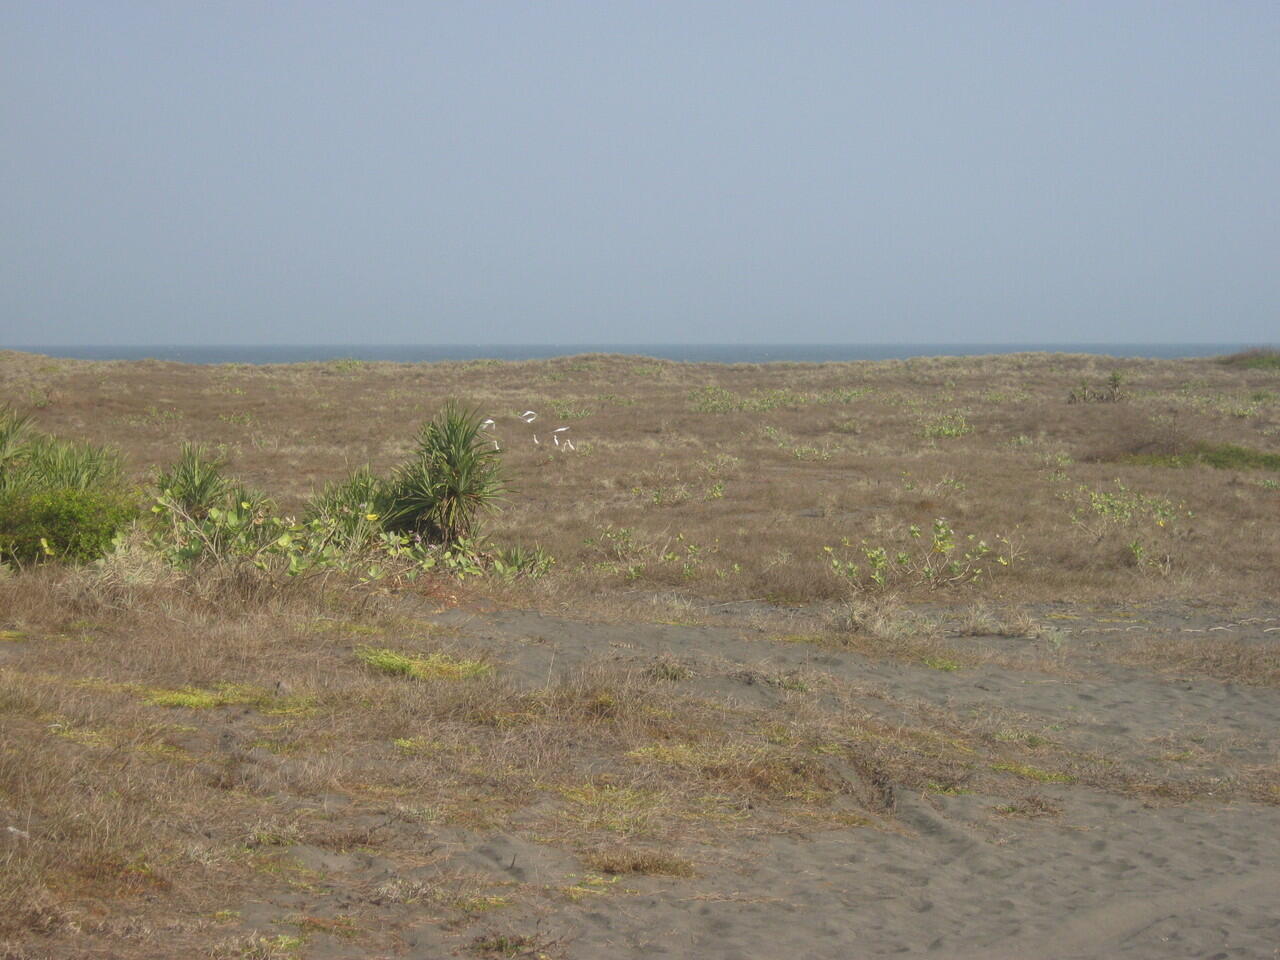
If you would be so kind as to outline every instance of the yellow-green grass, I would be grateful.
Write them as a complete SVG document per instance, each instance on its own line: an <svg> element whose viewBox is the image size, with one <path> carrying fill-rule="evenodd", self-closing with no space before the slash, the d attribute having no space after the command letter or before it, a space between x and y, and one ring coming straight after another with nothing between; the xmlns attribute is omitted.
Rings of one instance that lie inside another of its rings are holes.
<svg viewBox="0 0 1280 960"><path fill-rule="evenodd" d="M378 672L421 680L461 680L479 677L492 672L492 666L480 660L465 658L455 658L442 653L423 655L409 655L391 649L363 646L357 648L355 652L358 659Z"/></svg>

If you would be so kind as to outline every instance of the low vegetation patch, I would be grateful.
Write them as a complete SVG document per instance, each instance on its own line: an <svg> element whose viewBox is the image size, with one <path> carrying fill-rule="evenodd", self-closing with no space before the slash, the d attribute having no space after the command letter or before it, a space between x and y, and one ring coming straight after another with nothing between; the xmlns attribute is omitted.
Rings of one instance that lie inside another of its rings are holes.
<svg viewBox="0 0 1280 960"><path fill-rule="evenodd" d="M636 874L687 878L694 875L694 865L689 861L657 849L630 847L607 847L591 851L587 856L587 862L595 869L607 874L615 875Z"/></svg>
<svg viewBox="0 0 1280 960"><path fill-rule="evenodd" d="M387 648L375 648L366 646L357 648L356 655L359 660L378 672L421 680L455 680L470 679L491 673L491 666L479 660L454 658L442 653L435 653L427 655L409 655Z"/></svg>
<svg viewBox="0 0 1280 960"><path fill-rule="evenodd" d="M1072 783L1076 781L1076 777L1070 774L1045 770L1028 765L1011 762L999 762L991 765L992 771L1009 773L1021 778L1042 783Z"/></svg>
<svg viewBox="0 0 1280 960"><path fill-rule="evenodd" d="M908 525L905 538L890 546L871 543L865 540L855 546L848 537L842 539L839 547L824 546L833 573L857 589L886 588L905 584L935 588L976 582L989 576L996 570L1012 567L1018 552L1009 538L999 534L991 544L973 534L958 535L948 520L939 517L933 522L928 538L917 524Z"/></svg>
<svg viewBox="0 0 1280 960"><path fill-rule="evenodd" d="M211 689L189 686L171 689L153 688L144 690L142 700L149 705L200 710L236 705L251 705L270 715L304 714L315 708L315 701L311 697L288 695L280 695L250 686L226 683L218 685Z"/></svg>
<svg viewBox="0 0 1280 960"><path fill-rule="evenodd" d="M25 567L50 560L81 563L99 558L108 550L117 534L138 515L137 500L125 488L120 457L106 447L62 441L31 430L29 419L0 406L0 562Z"/></svg>
<svg viewBox="0 0 1280 960"><path fill-rule="evenodd" d="M1245 369L1268 370L1280 371L1280 350L1272 348L1255 348L1219 358L1219 362L1227 366Z"/></svg>
<svg viewBox="0 0 1280 960"><path fill-rule="evenodd" d="M1178 468L1203 465L1219 469L1248 470L1267 470L1280 471L1280 453L1273 453L1233 444L1204 444L1197 445L1187 452L1166 454L1136 454L1126 457L1124 462L1139 465Z"/></svg>
<svg viewBox="0 0 1280 960"><path fill-rule="evenodd" d="M911 795L930 794L938 816L971 818L993 842L1036 843L1061 802L1079 827L1112 800L1141 823L1139 803L1217 805L1245 836L1253 805L1280 800L1265 719L1247 708L1278 680L1273 472L1280 406L1264 375L1207 361L1135 361L1125 371L1123 402L1062 403L1073 383L1105 391L1107 366L1086 357L943 359L881 364L706 367L597 357L575 364L317 366L239 369L67 362L56 388L28 381L39 365L0 353L0 372L48 402L0 424L0 495L123 503L95 534L93 510L65 525L88 538L82 550L44 513L0 566L0 947L53 954L274 956L394 954L404 919L460 954L561 956L536 935L601 908L622 924L629 897L772 902L751 859L772 836L828 831L837 853L854 827L875 824L866 853L899 841ZM582 413L571 429L589 455L564 456L545 431ZM392 402L408 416L433 417L417 435L385 414ZM472 396L485 422L444 397ZM1122 691L1080 706L1100 682ZM1240 705L1229 730L1218 722L1227 701ZM152 416L179 396L183 417ZM1169 469L1198 464L1259 472Z"/></svg>

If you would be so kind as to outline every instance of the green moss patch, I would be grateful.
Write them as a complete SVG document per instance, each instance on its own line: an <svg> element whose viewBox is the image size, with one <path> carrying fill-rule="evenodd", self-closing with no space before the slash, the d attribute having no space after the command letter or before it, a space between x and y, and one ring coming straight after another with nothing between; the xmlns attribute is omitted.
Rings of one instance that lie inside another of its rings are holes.
<svg viewBox="0 0 1280 960"><path fill-rule="evenodd" d="M436 653L423 656L404 654L391 649L362 646L355 650L357 658L378 672L421 680L441 679L446 680L459 680L475 678L492 672L491 666L479 660L454 658L442 653Z"/></svg>
<svg viewBox="0 0 1280 960"><path fill-rule="evenodd" d="M293 715L310 712L315 706L313 698L293 696L277 696L258 688L235 684L219 684L213 689L185 686L173 689L151 688L144 691L143 701L149 705L173 708L206 709L235 705L251 705L270 715Z"/></svg>
<svg viewBox="0 0 1280 960"><path fill-rule="evenodd" d="M1247 369L1272 370L1280 371L1280 350L1268 348L1257 348L1222 357L1219 362L1225 365Z"/></svg>
<svg viewBox="0 0 1280 960"><path fill-rule="evenodd" d="M1280 471L1280 455L1233 444L1200 444L1188 452L1173 454L1137 454L1126 457L1124 462L1141 465L1176 468L1204 465L1219 469L1251 470L1256 469Z"/></svg>

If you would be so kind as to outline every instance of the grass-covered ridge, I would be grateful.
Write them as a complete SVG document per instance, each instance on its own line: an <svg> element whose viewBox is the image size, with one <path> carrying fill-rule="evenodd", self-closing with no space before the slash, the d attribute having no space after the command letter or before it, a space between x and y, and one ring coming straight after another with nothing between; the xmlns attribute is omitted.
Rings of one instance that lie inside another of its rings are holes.
<svg viewBox="0 0 1280 960"><path fill-rule="evenodd" d="M1266 347L1258 347L1220 358L1220 362L1225 365L1238 368L1256 370L1280 371L1280 350Z"/></svg>

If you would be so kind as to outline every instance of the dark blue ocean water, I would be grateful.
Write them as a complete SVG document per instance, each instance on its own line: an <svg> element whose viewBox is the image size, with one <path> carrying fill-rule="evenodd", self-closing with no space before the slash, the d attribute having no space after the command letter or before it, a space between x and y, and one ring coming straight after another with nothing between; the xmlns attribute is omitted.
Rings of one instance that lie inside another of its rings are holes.
<svg viewBox="0 0 1280 960"><path fill-rule="evenodd" d="M487 358L514 361L594 353L626 354L689 362L747 363L780 362L835 362L894 359L924 356L965 356L1027 352L1084 353L1121 357L1169 358L1211 356L1235 352L1251 345L1232 343L1026 343L1008 344L958 343L906 344L622 344L465 345L265 345L28 346L15 349L62 357L98 360L134 360L148 358L199 364L238 363L262 364L319 361L350 358L366 361L419 362L457 361Z"/></svg>

